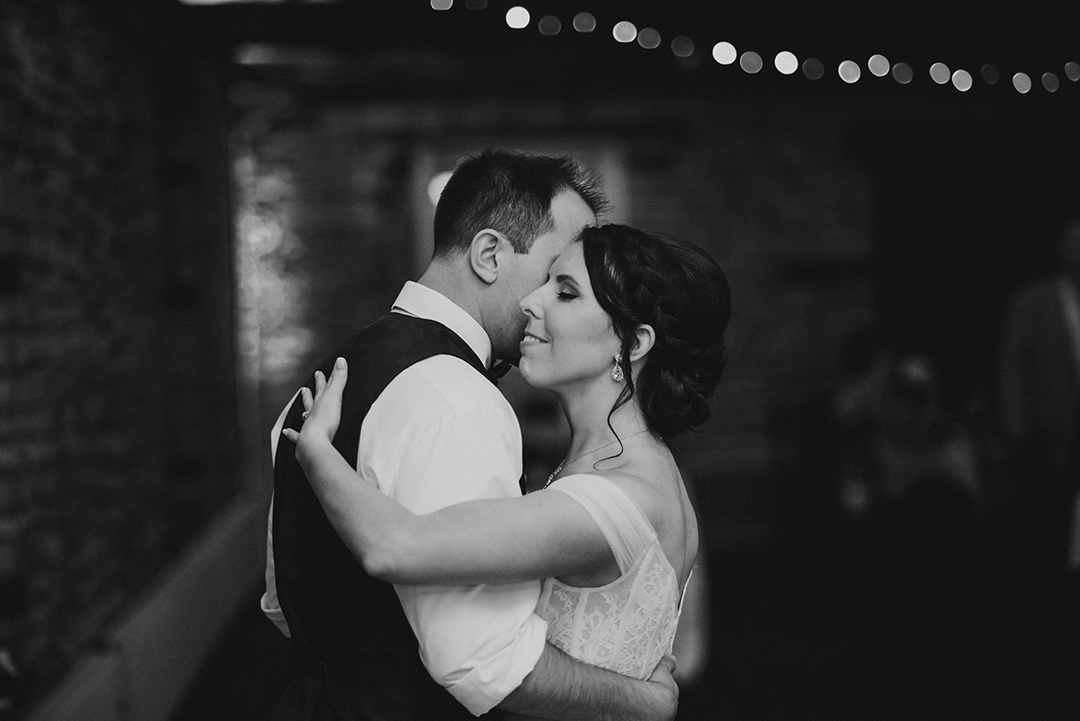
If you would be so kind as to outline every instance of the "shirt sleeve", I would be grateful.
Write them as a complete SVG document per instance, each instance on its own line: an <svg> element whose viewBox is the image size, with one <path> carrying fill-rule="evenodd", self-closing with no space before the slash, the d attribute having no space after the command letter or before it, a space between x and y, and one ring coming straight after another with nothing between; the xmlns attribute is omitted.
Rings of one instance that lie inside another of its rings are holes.
<svg viewBox="0 0 1080 721"><path fill-rule="evenodd" d="M481 498L520 496L518 482L521 472L521 442L519 425L508 403L492 384L461 360L448 356L435 356L410 367L391 382L370 409L361 431L358 465L361 475L414 513L428 513L457 502ZM435 586L395 586L403 609L419 642L421 658L430 675L476 716L488 711L515 689L533 668L545 648L547 624L534 613L540 590L539 581L512 585L455 587Z"/></svg>
<svg viewBox="0 0 1080 721"><path fill-rule="evenodd" d="M268 515L266 547L266 562L264 575L265 585L265 591L260 600L260 607L266 617L287 637L292 637L277 597L275 570L273 554L273 498L271 497L270 509ZM276 456L276 452L287 413L295 401L298 391L285 406L278 418L270 434L271 460Z"/></svg>

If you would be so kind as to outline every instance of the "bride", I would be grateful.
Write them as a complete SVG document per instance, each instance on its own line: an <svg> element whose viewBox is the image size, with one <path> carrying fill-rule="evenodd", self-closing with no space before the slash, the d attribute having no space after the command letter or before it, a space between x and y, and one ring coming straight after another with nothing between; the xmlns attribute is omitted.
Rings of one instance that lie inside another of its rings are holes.
<svg viewBox="0 0 1080 721"><path fill-rule="evenodd" d="M553 264L547 282L520 302L528 321L521 347L520 373L527 384L552 391L560 401L572 432L568 453L540 490L519 498L469 501L416 516L363 480L333 446L348 369L340 358L328 380L317 373L315 397L303 389L306 418L300 431L286 429L283 433L297 444L295 453L333 526L369 574L395 584L499 584L546 578L536 613L548 622L548 641L576 658L638 678L647 678L672 645L682 596L699 551L698 521L668 443L674 435L702 424L710 414L709 400L725 364L723 332L731 314L727 278L713 260L696 246L617 225L587 227Z"/></svg>

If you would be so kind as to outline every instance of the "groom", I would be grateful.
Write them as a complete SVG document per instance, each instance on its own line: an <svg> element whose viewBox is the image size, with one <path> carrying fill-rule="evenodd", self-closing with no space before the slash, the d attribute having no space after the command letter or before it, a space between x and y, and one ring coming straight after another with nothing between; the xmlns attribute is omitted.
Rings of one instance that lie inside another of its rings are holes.
<svg viewBox="0 0 1080 721"><path fill-rule="evenodd" d="M406 283L391 312L355 335L318 367L328 376L335 357L346 357L351 371L334 445L363 477L415 513L427 513L464 500L518 495L522 468L521 434L513 410L488 377L494 362L517 362L525 321L519 300L544 282L551 263L605 205L597 187L570 160L488 150L461 163L444 190L434 215L435 256L419 281ZM275 488L270 521L263 611L291 640L298 670L279 703L273 719L347 719L419 721L469 718L496 708L548 718L669 720L675 713L677 690L664 663L649 681L637 681L575 661L545 642L546 623L534 614L540 583L471 587L393 586L368 576L334 532L294 456L294 445L280 436L282 427L299 428L302 406L296 398L281 415L272 434L275 457Z"/></svg>

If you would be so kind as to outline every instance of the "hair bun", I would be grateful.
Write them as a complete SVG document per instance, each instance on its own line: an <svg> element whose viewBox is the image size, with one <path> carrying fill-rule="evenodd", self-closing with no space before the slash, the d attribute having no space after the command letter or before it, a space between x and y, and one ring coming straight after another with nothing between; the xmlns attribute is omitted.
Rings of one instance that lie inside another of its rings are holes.
<svg viewBox="0 0 1080 721"><path fill-rule="evenodd" d="M706 422L712 410L709 401L721 378L727 360L723 333L730 318L730 291L726 277L714 260L697 246L672 238L648 234L625 226L609 225L585 229L582 234L586 263L598 301L611 316L617 332L627 348L639 324L651 324L657 337L634 386L628 386L631 394L637 396L649 427L665 439Z"/></svg>

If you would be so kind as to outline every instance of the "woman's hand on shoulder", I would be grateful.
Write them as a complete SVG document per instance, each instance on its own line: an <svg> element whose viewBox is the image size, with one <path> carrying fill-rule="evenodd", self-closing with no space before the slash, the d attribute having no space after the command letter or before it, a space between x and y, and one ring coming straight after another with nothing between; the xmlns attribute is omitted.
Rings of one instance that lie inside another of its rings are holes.
<svg viewBox="0 0 1080 721"><path fill-rule="evenodd" d="M305 458L309 453L316 452L331 444L340 424L343 391L347 381L348 369L346 359L338 357L328 380L321 371L315 371L315 391L314 396L306 386L301 389L301 399L305 409L303 423L299 431L291 428L282 429L283 435L297 445L296 452L298 460L303 464Z"/></svg>

